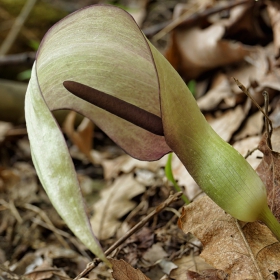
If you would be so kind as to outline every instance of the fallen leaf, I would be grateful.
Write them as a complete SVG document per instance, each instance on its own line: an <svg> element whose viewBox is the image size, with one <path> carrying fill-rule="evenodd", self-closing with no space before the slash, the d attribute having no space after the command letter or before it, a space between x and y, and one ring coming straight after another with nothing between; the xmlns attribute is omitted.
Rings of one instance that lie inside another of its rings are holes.
<svg viewBox="0 0 280 280"><path fill-rule="evenodd" d="M212 269L208 269L206 270L205 270L200 273L195 272L191 271L187 271L187 280L205 280L203 279L212 280L226 280L228 279L227 274L220 270Z"/></svg>
<svg viewBox="0 0 280 280"><path fill-rule="evenodd" d="M231 77L238 79L246 88L250 90L251 95L256 102L260 105L264 104L264 99L262 94L264 90L268 91L271 100L275 93L275 91L280 91L279 74L280 76L279 63L279 59L275 59L273 52L273 44L271 43L262 48L258 47L255 52L246 58L246 63L240 64L240 66L233 70L228 72L227 74L231 82L231 87L233 92L237 94L241 94L241 91Z"/></svg>
<svg viewBox="0 0 280 280"><path fill-rule="evenodd" d="M268 205L275 216L280 222L280 178L279 174L280 166L280 144L279 140L280 134L280 128L276 128L273 132L271 142L273 150L270 149L267 144L267 136L265 133L259 144L258 148L263 154L263 159L256 171L264 183L266 187L267 191Z"/></svg>
<svg viewBox="0 0 280 280"><path fill-rule="evenodd" d="M187 271L201 272L202 271L208 269L213 269L213 267L205 262L201 257L189 255L190 256L184 256L174 261L174 264L178 266L179 267L171 271L170 276L173 279L179 280L183 280L187 279L186 277Z"/></svg>
<svg viewBox="0 0 280 280"><path fill-rule="evenodd" d="M272 124L273 128L276 128L280 126L280 99L278 98L275 103L276 103L273 112L269 115L271 122L272 120Z"/></svg>
<svg viewBox="0 0 280 280"><path fill-rule="evenodd" d="M237 141L245 138L251 136L253 136L261 134L264 125L263 118L263 114L259 111L258 111L252 115L247 119L245 124L239 132L234 136L234 140ZM251 149L253 148L252 146Z"/></svg>
<svg viewBox="0 0 280 280"><path fill-rule="evenodd" d="M274 3L268 2L267 10L269 15L273 32L274 38L273 43L274 41L274 53L276 57L279 57L280 53L280 20L279 4L278 2L278 8L276 3Z"/></svg>
<svg viewBox="0 0 280 280"><path fill-rule="evenodd" d="M0 121L0 143L4 140L8 131L12 128L12 124L7 122L4 122Z"/></svg>
<svg viewBox="0 0 280 280"><path fill-rule="evenodd" d="M27 274L26 276L32 280L39 280L48 279L52 277L53 276L53 272L56 272L60 270L54 268L48 267L45 268L41 270L42 269L37 269Z"/></svg>
<svg viewBox="0 0 280 280"><path fill-rule="evenodd" d="M201 110L205 111L209 111L215 109L217 109L220 103L226 98L232 97L233 96L229 82L228 77L224 74L220 73L215 76L215 77L212 82L212 84L210 90L203 96L197 100L198 105Z"/></svg>
<svg viewBox="0 0 280 280"><path fill-rule="evenodd" d="M186 233L191 232L203 243L203 251L200 256L208 263L217 269L221 270L230 275L230 279L234 280L247 279L275 279L274 273L280 273L280 244L267 227L257 222L251 223L241 223L226 213L220 208L209 198L205 196L186 206L178 222L179 227Z"/></svg>
<svg viewBox="0 0 280 280"><path fill-rule="evenodd" d="M248 153L249 152L253 151L253 149L257 148L260 141L261 136L253 136L241 140L234 143L233 146L241 155L245 157ZM259 150L255 150L252 154L249 155L246 159L254 169L257 168L261 161L262 155L262 154Z"/></svg>
<svg viewBox="0 0 280 280"><path fill-rule="evenodd" d="M130 199L144 192L146 187L134 179L133 174L124 174L116 179L112 185L105 189L101 191L101 196L100 200L95 203L93 207L94 213L90 220L92 225L93 230L97 237L101 240L103 240L113 236L116 231L121 224L119 219L126 214L136 206L135 202Z"/></svg>
<svg viewBox="0 0 280 280"><path fill-rule="evenodd" d="M245 45L236 41L223 39L225 31L225 22L221 21L213 24L203 29L197 26L186 29L182 28L178 28L173 31L172 41L166 55L167 59L172 63L175 68L186 80L195 79L204 72L217 67L222 66L241 61L247 56L255 52L256 48L251 46ZM175 14L179 16L183 12L183 8L181 5L175 7L174 15ZM174 65L173 61L179 61L178 66ZM176 9L180 9L180 11L176 11Z"/></svg>
<svg viewBox="0 0 280 280"><path fill-rule="evenodd" d="M171 271L177 268L177 265L173 262L163 259L159 262L159 265L164 273L168 275L172 272Z"/></svg>
<svg viewBox="0 0 280 280"><path fill-rule="evenodd" d="M178 184L182 189L182 190L189 200L193 200L196 197L202 192L198 185L197 184L193 179L185 167L182 163L177 156L178 155L173 154L172 159L172 165L173 175Z"/></svg>
<svg viewBox="0 0 280 280"><path fill-rule="evenodd" d="M73 111L71 111L67 116L64 123L63 127L65 132L70 139L89 160L94 163L94 161L91 155L92 146L93 140L93 131L94 127L93 122L86 118L84 118L78 127L76 131L74 127L75 120L77 113Z"/></svg>
<svg viewBox="0 0 280 280"><path fill-rule="evenodd" d="M141 27L145 18L146 14L146 8L148 1L148 0L131 0L127 2L126 9L132 16L138 25L140 27Z"/></svg>
<svg viewBox="0 0 280 280"><path fill-rule="evenodd" d="M231 138L234 132L238 129L245 118L247 114L246 109L244 110L242 106L240 105L235 108L236 109L228 110L219 117L208 120L209 123L219 136L224 140L228 142Z"/></svg>
<svg viewBox="0 0 280 280"><path fill-rule="evenodd" d="M143 258L148 262L149 262L149 265L153 265L154 264L158 261L163 259L163 258L168 256L168 255L164 250L162 247L162 244L158 243L155 244L154 244L143 254Z"/></svg>
<svg viewBox="0 0 280 280"><path fill-rule="evenodd" d="M167 158L166 156L157 161L150 162L146 161L141 161L131 157L132 156L126 155L122 155L112 160L112 159L108 160L104 159L101 163L104 169L104 176L105 180L111 180L109 179L116 178L121 172L124 173L128 173L132 172L135 168L139 168L149 170L149 171L156 172L161 166L165 166L165 165Z"/></svg>
<svg viewBox="0 0 280 280"><path fill-rule="evenodd" d="M127 263L123 260L119 260L109 259L113 267L111 268L113 269L112 276L113 276L115 280L151 280L143 274L140 270L136 269L134 269L131 265Z"/></svg>

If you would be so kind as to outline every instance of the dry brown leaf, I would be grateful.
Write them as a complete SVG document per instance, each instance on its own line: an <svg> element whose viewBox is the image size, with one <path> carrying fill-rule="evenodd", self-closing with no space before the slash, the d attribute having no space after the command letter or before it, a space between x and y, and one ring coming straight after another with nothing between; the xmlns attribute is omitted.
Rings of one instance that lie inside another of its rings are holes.
<svg viewBox="0 0 280 280"><path fill-rule="evenodd" d="M191 271L187 271L187 280L226 280L228 279L227 274L220 270L212 269L209 269L205 270L200 273L195 272Z"/></svg>
<svg viewBox="0 0 280 280"><path fill-rule="evenodd" d="M11 123L5 122L0 121L0 143L4 140L8 131L13 127Z"/></svg>
<svg viewBox="0 0 280 280"><path fill-rule="evenodd" d="M78 127L76 131L75 130L74 126L75 120L77 113L73 111L71 111L67 116L64 123L63 127L65 132L70 139L89 160L93 162L93 159L91 155L92 146L93 138L93 132L94 126L92 122L88 119L86 118L85 117Z"/></svg>
<svg viewBox="0 0 280 280"><path fill-rule="evenodd" d="M129 174L124 174L116 179L112 185L105 189L101 191L101 196L100 200L93 205L94 213L90 220L92 225L93 230L95 234L99 239L103 240L113 236L116 231L121 224L119 219L126 214L136 206L135 202L130 199L144 192L146 187L134 179L133 174Z"/></svg>
<svg viewBox="0 0 280 280"><path fill-rule="evenodd" d="M263 114L259 111L258 111L252 115L247 119L245 124L243 128L234 136L234 140L237 141L245 138L251 136L253 136L261 134L264 125L263 118ZM248 148L251 149L255 147L253 147Z"/></svg>
<svg viewBox="0 0 280 280"><path fill-rule="evenodd" d="M143 274L140 270L136 269L134 269L131 265L127 263L123 260L119 260L109 259L113 267L111 268L113 269L112 276L113 276L115 280L151 280Z"/></svg>
<svg viewBox="0 0 280 280"><path fill-rule="evenodd" d="M269 114L270 119L272 122L273 129L274 128L276 128L280 126L280 100L278 97L278 101L276 98L275 102L276 101L274 105L275 108L274 109L270 115Z"/></svg>
<svg viewBox="0 0 280 280"><path fill-rule="evenodd" d="M130 0L128 1L124 1L124 5L125 5L127 10L132 16L138 25L140 27L141 27L146 15L146 8L148 1L149 0Z"/></svg>
<svg viewBox="0 0 280 280"><path fill-rule="evenodd" d="M221 73L219 73L214 77L210 90L203 96L197 100L198 105L201 110L205 111L209 111L215 109L217 109L219 104L225 99L227 99L233 96L229 82L228 78L225 74Z"/></svg>
<svg viewBox="0 0 280 280"><path fill-rule="evenodd" d="M239 80L244 86L248 88L253 81L260 81L264 77L267 72L269 67L267 59L268 55L272 52L272 45L269 45L265 48L256 47L256 51L249 56L251 57L247 57L245 62L241 64L237 68L230 71L227 74L232 86L232 91L236 93L240 93L241 91L232 78L233 77Z"/></svg>
<svg viewBox="0 0 280 280"><path fill-rule="evenodd" d="M252 136L236 142L233 145L233 146L241 155L245 157L248 153L257 147L260 141L261 137L259 136ZM246 158L246 159L249 163L254 169L260 164L262 156L262 154L259 150L255 150L251 155Z"/></svg>
<svg viewBox="0 0 280 280"><path fill-rule="evenodd" d="M172 161L172 165L173 175L178 184L182 189L189 200L193 200L196 197L202 192L198 185L197 184L193 179L185 167L181 162L178 157L174 154L173 153Z"/></svg>
<svg viewBox="0 0 280 280"><path fill-rule="evenodd" d="M186 277L187 271L201 272L202 271L208 269L213 269L213 267L205 262L201 257L197 256L193 256L189 255L191 256L184 256L174 261L174 263L179 267L171 271L170 276L173 279L179 280L183 280L187 279Z"/></svg>
<svg viewBox="0 0 280 280"><path fill-rule="evenodd" d="M280 135L280 128L278 128L273 131L273 133L271 141L273 150L270 149L267 144L267 138L265 133L259 144L258 149L264 154L263 159L256 171L264 183L266 187L267 191L268 204L271 210L278 220L280 222L280 178L279 174L280 166L280 143L279 139Z"/></svg>
<svg viewBox="0 0 280 280"><path fill-rule="evenodd" d="M208 263L217 269L221 270L230 275L230 280L251 279L275 279L274 273L280 273L280 244L267 227L257 222L253 223L240 223L235 219L226 213L220 208L209 198L206 196L197 200L184 208L184 211L178 222L180 228L186 233L191 232L203 243L203 251L200 256Z"/></svg>
<svg viewBox="0 0 280 280"><path fill-rule="evenodd" d="M169 255L164 251L164 250L161 243L155 243L157 244L153 244L143 255L143 257L148 263L149 261L149 265L153 265L154 264L158 261Z"/></svg>
<svg viewBox="0 0 280 280"><path fill-rule="evenodd" d="M27 274L26 276L32 280L39 280L48 279L52 277L54 273L52 272L56 272L60 270L54 268L48 267L43 268L45 269L37 269Z"/></svg>
<svg viewBox="0 0 280 280"><path fill-rule="evenodd" d="M161 159L157 161L152 162L142 161L135 159L128 155L123 155L111 160L103 160L101 163L104 169L104 177L107 181L113 178L116 178L120 172L124 173L128 173L132 172L135 168L139 168L148 170L154 172L156 172L160 167L165 166L166 160L167 160L165 156Z"/></svg>
<svg viewBox="0 0 280 280"><path fill-rule="evenodd" d="M90 272L87 279L84 278L79 280L99 280L103 279L110 280L114 280L113 276L112 275L110 270L108 270L108 268L106 264L102 263L100 263L97 267Z"/></svg>
<svg viewBox="0 0 280 280"><path fill-rule="evenodd" d="M279 57L280 53L280 17L279 6L278 8L276 4L274 4L268 2L267 10L269 15L272 27L274 39L273 41L274 43L274 53L276 57Z"/></svg>
<svg viewBox="0 0 280 280"><path fill-rule="evenodd" d="M245 118L247 114L247 110L242 108L241 104L235 108L231 110L228 110L219 117L208 120L209 123L221 138L228 142L231 138L234 132L238 129Z"/></svg>
<svg viewBox="0 0 280 280"><path fill-rule="evenodd" d="M279 79L280 77L279 60L275 60L273 52L273 47L272 43L262 48L257 48L255 53L246 58L247 63L244 63L234 70L227 73L231 83L232 91L239 95L241 91L231 77L238 79L246 88L251 89L251 94L254 99L257 103L261 105L265 102L262 94L264 90L267 90L270 95L270 100L275 95L275 91L280 91L280 84Z"/></svg>
<svg viewBox="0 0 280 280"><path fill-rule="evenodd" d="M175 29L172 37L170 47L167 51L166 56L176 69L183 75L186 80L194 79L204 72L217 67L222 66L241 61L247 56L255 52L256 48L251 46L244 45L235 41L222 39L225 31L225 25L222 21L211 25L204 29L195 26L188 29L179 28ZM183 12L182 6L176 6L175 9L174 14L179 15ZM181 11L176 11L176 9L181 9ZM178 65L174 65L174 63L178 63Z"/></svg>

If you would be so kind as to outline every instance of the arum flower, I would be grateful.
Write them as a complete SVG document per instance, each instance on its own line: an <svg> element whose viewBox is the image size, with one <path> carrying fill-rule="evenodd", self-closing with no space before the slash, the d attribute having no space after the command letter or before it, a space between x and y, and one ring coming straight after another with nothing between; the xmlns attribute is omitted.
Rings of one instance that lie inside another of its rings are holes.
<svg viewBox="0 0 280 280"><path fill-rule="evenodd" d="M249 222L261 219L267 224L279 239L280 234L279 225L267 206L265 186L255 172L242 156L214 132L201 113L194 98L181 78L168 62L145 37L131 16L121 9L106 5L97 5L82 9L68 16L52 27L44 37L37 54L26 96L26 120L34 164L40 179L55 208L71 229L96 255L105 260L102 250L94 236L84 210L83 202L74 168L62 134L51 112L60 109L71 109L89 118L130 155L141 160L156 160L173 150L198 184L212 200L235 218Z"/></svg>

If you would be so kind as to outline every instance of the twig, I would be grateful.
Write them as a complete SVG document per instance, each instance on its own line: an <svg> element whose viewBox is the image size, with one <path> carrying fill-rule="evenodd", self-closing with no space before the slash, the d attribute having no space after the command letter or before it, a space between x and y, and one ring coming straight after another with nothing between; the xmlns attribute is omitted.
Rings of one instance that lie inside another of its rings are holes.
<svg viewBox="0 0 280 280"><path fill-rule="evenodd" d="M49 227L53 232L58 240L62 245L64 247L68 249L70 248L68 244L62 237L60 234L58 234L55 227L49 218L44 211L39 208L36 206L27 203L22 206L22 207L26 209L30 210L38 214L49 226Z"/></svg>
<svg viewBox="0 0 280 280"><path fill-rule="evenodd" d="M7 53L17 37L24 23L28 17L31 11L37 0L28 0L22 9L19 15L16 19L8 35L5 39L0 48L0 56L2 56L6 54Z"/></svg>
<svg viewBox="0 0 280 280"><path fill-rule="evenodd" d="M257 150L258 150L258 147L255 148L251 150L248 150L245 156L243 157L246 159L251 155Z"/></svg>
<svg viewBox="0 0 280 280"><path fill-rule="evenodd" d="M5 207L7 208L5 209L9 209L16 219L19 224L22 224L23 220L20 215L18 211L13 202L13 201L6 202L4 199L0 199L0 204L4 206Z"/></svg>
<svg viewBox="0 0 280 280"><path fill-rule="evenodd" d="M153 36L154 35L153 39L157 40L161 38L166 34L178 26L183 27L189 27L194 25L202 19L210 16L217 13L228 10L236 6L245 4L254 3L254 1L250 0L243 0L233 3L231 2L223 7L217 6L207 9L201 12L198 12L194 14L190 15L186 18L186 14L184 14L178 18L179 19L174 20L144 29L143 30L144 34L149 37ZM155 35L153 34L158 33Z"/></svg>
<svg viewBox="0 0 280 280"><path fill-rule="evenodd" d="M109 248L103 253L107 256L111 253L126 240L133 234L143 227L148 221L161 211L168 206L173 202L178 200L182 195L184 193L180 192L178 192L173 195L171 195L162 203L155 209L142 220L132 228L122 237L117 241ZM79 274L74 280L77 280L85 276L101 262L99 259L95 259L87 265L86 269Z"/></svg>
<svg viewBox="0 0 280 280"><path fill-rule="evenodd" d="M265 117L267 121L269 124L270 128L269 135L272 135L273 129L272 125L272 121L270 119L267 114L260 106L251 95L246 87L237 79L233 77L233 78L237 85L242 91L244 93L251 99L255 106L260 110Z"/></svg>
<svg viewBox="0 0 280 280"><path fill-rule="evenodd" d="M271 141L272 129L270 131L269 126L269 121L266 117L265 120L265 128L267 135L267 143L268 147L272 150L272 145ZM264 106L266 115L268 115L269 100L269 96L267 92L268 91L264 91L263 93L264 99Z"/></svg>
<svg viewBox="0 0 280 280"><path fill-rule="evenodd" d="M2 56L0 56L0 66L6 65L25 64L32 64L34 61L36 56L36 52L25 52L27 53L14 54Z"/></svg>
<svg viewBox="0 0 280 280"><path fill-rule="evenodd" d="M41 226L68 239L79 251L83 256L89 259L91 259L87 253L86 254L85 250L81 249L81 245L77 239L70 234L62 230L52 227L48 224L37 218L32 218L31 221L36 224Z"/></svg>
<svg viewBox="0 0 280 280"><path fill-rule="evenodd" d="M107 256L112 252L127 239L133 234L140 229L154 216L160 212L169 205L173 202L177 200L181 197L183 193L181 192L177 192L176 194L169 196L169 198L162 203L154 210L149 214L142 220L131 229L122 237L107 250L105 251L105 255Z"/></svg>

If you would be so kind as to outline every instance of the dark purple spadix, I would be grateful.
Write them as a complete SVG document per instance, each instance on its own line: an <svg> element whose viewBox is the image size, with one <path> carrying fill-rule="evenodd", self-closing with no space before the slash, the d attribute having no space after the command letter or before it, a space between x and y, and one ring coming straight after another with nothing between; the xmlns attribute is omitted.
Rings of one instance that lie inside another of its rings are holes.
<svg viewBox="0 0 280 280"><path fill-rule="evenodd" d="M164 136L163 127L161 118L147 111L125 101L90 87L83 84L72 81L66 81L62 83L66 89L73 94L82 99L117 116L146 130L152 133L157 135Z"/></svg>

